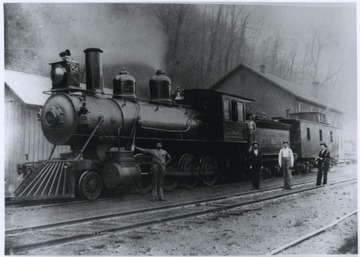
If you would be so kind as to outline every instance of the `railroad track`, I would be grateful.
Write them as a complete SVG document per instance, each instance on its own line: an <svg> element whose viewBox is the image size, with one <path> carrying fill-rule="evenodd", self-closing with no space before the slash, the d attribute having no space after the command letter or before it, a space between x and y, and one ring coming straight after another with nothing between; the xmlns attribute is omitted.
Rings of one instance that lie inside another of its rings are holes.
<svg viewBox="0 0 360 257"><path fill-rule="evenodd" d="M293 190L285 190L281 187L266 189L233 195L172 205L163 206L127 212L122 212L105 215L91 217L83 219L70 220L62 222L30 227L5 230L5 250L7 254L16 254L25 252L34 249L58 245L71 242L88 239L98 236L104 236L116 232L125 232L140 228L188 218L198 216L239 208L244 208L258 203L262 203L279 199L304 192L316 190L324 187L314 187L314 181L296 184ZM352 178L339 181L333 180L326 186L330 187L345 183L357 183L356 178ZM249 210L241 210L244 212Z"/></svg>
<svg viewBox="0 0 360 257"><path fill-rule="evenodd" d="M354 215L359 211L355 210L343 216L331 223L321 228L311 232L292 241L285 245L279 247L275 249L266 255L276 255L284 251L302 243L313 238L318 235L335 226Z"/></svg>
<svg viewBox="0 0 360 257"><path fill-rule="evenodd" d="M36 200L10 199L12 200L6 199L5 202L5 207L8 208L40 208L60 206L69 205L88 204L90 202L87 200L81 200L73 198L70 199L67 198L63 199L44 199ZM124 193L120 194L118 191L117 193L113 194L110 196L108 195L103 197L96 200L98 202L105 201L109 201L113 200L117 201L120 195L124 197ZM348 169L348 167L341 167L343 168L339 168L335 171L340 171ZM126 194L126 196L132 196L137 194L135 193L128 193L130 194ZM345 177L348 175L338 176L339 177ZM272 179L268 180L266 181L272 181L270 180Z"/></svg>
<svg viewBox="0 0 360 257"><path fill-rule="evenodd" d="M49 207L67 205L71 205L84 203L88 203L90 201L88 200L81 200L77 198L63 198L41 199L22 199L10 198L6 198L5 201L5 207L8 208L19 208L28 207L32 208L37 206L41 208L46 207L44 206ZM118 192L112 192L111 194L105 195L98 199L95 200L98 201L105 201L113 199L118 199L119 196L125 194ZM135 193L129 193L125 195L135 195Z"/></svg>

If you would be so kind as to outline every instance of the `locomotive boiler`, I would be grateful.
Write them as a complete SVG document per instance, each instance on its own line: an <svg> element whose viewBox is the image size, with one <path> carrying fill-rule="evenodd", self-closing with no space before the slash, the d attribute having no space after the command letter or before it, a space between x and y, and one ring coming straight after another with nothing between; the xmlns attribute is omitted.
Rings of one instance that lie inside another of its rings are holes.
<svg viewBox="0 0 360 257"><path fill-rule="evenodd" d="M173 190L179 185L191 188L197 185L199 181L208 186L214 185L219 178L231 179L243 177L246 169L246 157L248 150L245 122L246 116L246 104L254 100L247 98L206 89L196 89L176 92L176 98L171 95L171 80L159 69L149 82L150 99L141 99L136 96L136 80L124 68L113 80L113 89L111 93L104 87L101 58L102 50L97 48L85 49L86 69L86 89L80 84L79 75L80 68L78 63L71 59L69 50L60 53L61 61L50 63L51 71L52 89L46 93L50 95L39 114L39 118L44 135L53 146L68 145L72 148L70 152L61 154L59 159L53 159L51 153L47 161L39 163L37 168L30 173L14 193L17 197L73 197L78 195L89 200L98 198L104 190L113 190L121 186L134 186L141 193L147 192L153 187L149 167L151 163L147 156L132 151L130 145L134 144L147 148L153 148L158 140L162 140L164 147L172 156L172 161L167 168L165 179L165 189ZM266 158L271 165L275 162L277 151L281 146L282 140L290 140L290 125L268 121L259 124L259 138L269 150Z"/></svg>
<svg viewBox="0 0 360 257"><path fill-rule="evenodd" d="M54 195L73 196L77 190L84 197L88 199L94 199L98 197L103 187L112 189L122 184L136 184L140 178L141 172L129 147L137 136L143 139L142 143L149 144L155 140L165 136L169 140L184 140L201 138L201 123L198 112L187 106L174 105L170 98L171 81L162 71L158 71L155 76L151 78L149 83L151 94L150 100L143 101L135 96L136 80L124 70L113 80L113 94L107 95L104 91L101 63L101 49L89 48L84 51L86 56L86 89L81 88L79 80L79 64L71 59L68 50L60 54L62 60L51 64L51 71L52 89L48 92L50 96L39 113L39 118L44 135L48 141L54 145L71 145L72 152L61 154L61 160L52 160L40 165L38 169L29 176L15 192L16 196L45 196Z"/></svg>

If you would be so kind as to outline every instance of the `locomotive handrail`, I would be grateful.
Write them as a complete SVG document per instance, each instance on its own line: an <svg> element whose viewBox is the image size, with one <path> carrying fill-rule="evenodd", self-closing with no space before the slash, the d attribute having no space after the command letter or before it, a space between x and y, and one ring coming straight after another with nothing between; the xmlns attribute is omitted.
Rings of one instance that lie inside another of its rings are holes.
<svg viewBox="0 0 360 257"><path fill-rule="evenodd" d="M184 133L190 130L192 121L193 121L195 116L199 116L196 114L194 115L188 119L187 125L186 123L187 128L183 130L171 130L167 129L153 128L144 126L139 123L139 126L144 129L150 130L154 130L158 131L174 133Z"/></svg>
<svg viewBox="0 0 360 257"><path fill-rule="evenodd" d="M76 159L77 160L79 160L82 156L85 149L92 138L97 130L104 120L104 118L102 115L100 118L99 116L99 121L97 125L96 126L88 139L83 147L80 151Z"/></svg>
<svg viewBox="0 0 360 257"><path fill-rule="evenodd" d="M153 100L143 98L128 96L129 95L116 94L106 93L104 92L100 93L96 92L99 94L107 96L114 96L121 97L127 99L132 100L135 102L137 102L137 100L145 101L149 101L160 104L168 104L170 103L165 103L161 101ZM74 91L83 92L94 93L94 91L80 88L75 88L71 87L73 88L68 88L52 90L43 91L44 94L51 95L51 94L66 91ZM181 107L190 108L195 108L194 106L176 103L177 102L172 102L169 104ZM69 94L72 95L78 96L77 94Z"/></svg>
<svg viewBox="0 0 360 257"><path fill-rule="evenodd" d="M132 144L136 143L135 142L136 129L136 125L138 122L140 110L140 106L138 102L134 102L136 103L136 111L134 117L134 121L132 129L130 135L130 137L133 137L133 141ZM129 143L127 147L128 149L130 148Z"/></svg>

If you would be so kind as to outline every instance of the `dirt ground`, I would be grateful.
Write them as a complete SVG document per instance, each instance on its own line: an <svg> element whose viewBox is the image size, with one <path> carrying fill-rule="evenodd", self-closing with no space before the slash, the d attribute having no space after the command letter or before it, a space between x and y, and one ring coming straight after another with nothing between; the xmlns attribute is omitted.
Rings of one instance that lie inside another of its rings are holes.
<svg viewBox="0 0 360 257"><path fill-rule="evenodd" d="M231 215L231 211L203 216L169 223L163 225L153 226L126 233L112 233L105 236L42 250L31 251L27 254L36 255L105 255L109 256L126 255L258 255L266 255L275 249L331 223L345 215L357 209L357 184L345 184L334 187L326 186L317 191L311 191L291 196L286 199L277 200L263 204L254 205L252 211L243 212L232 210L235 215ZM299 254L303 255L322 254L357 254L357 214L310 240L285 251L279 254Z"/></svg>

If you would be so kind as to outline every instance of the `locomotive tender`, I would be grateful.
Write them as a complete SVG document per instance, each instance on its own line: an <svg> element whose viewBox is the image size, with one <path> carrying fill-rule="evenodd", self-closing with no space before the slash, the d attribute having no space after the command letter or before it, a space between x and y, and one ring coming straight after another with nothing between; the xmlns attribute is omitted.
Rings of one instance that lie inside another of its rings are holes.
<svg viewBox="0 0 360 257"><path fill-rule="evenodd" d="M96 48L85 49L86 63L86 89L81 87L79 80L79 64L71 59L69 50L60 53L62 60L51 64L52 89L47 92L50 96L39 113L43 134L52 145L71 145L71 152L61 154L60 159L51 159L51 155L47 161L39 163L38 167L29 174L13 194L19 197L39 198L54 197L73 197L78 195L89 200L98 198L103 191L116 189L120 186L135 186L141 194L150 191L152 187L152 180L149 171L150 162L148 156L134 153L130 148L133 143L145 148L153 148L157 141L162 140L164 147L172 156L172 162L168 165L165 180L165 190L173 190L180 184L188 188L194 188L200 180L207 186L213 186L218 178L239 179L246 175L246 157L248 150L245 122L246 112L246 104L254 100L217 91L202 89L186 90L182 93L178 90L174 99L171 95L171 80L160 70L149 81L150 99L141 99L136 96L136 79L123 69L113 80L113 90L111 94L105 93L102 74L101 54L103 50ZM282 145L283 140L290 141L291 123L263 120L257 122L256 140L261 143L266 169L276 169L278 152Z"/></svg>

